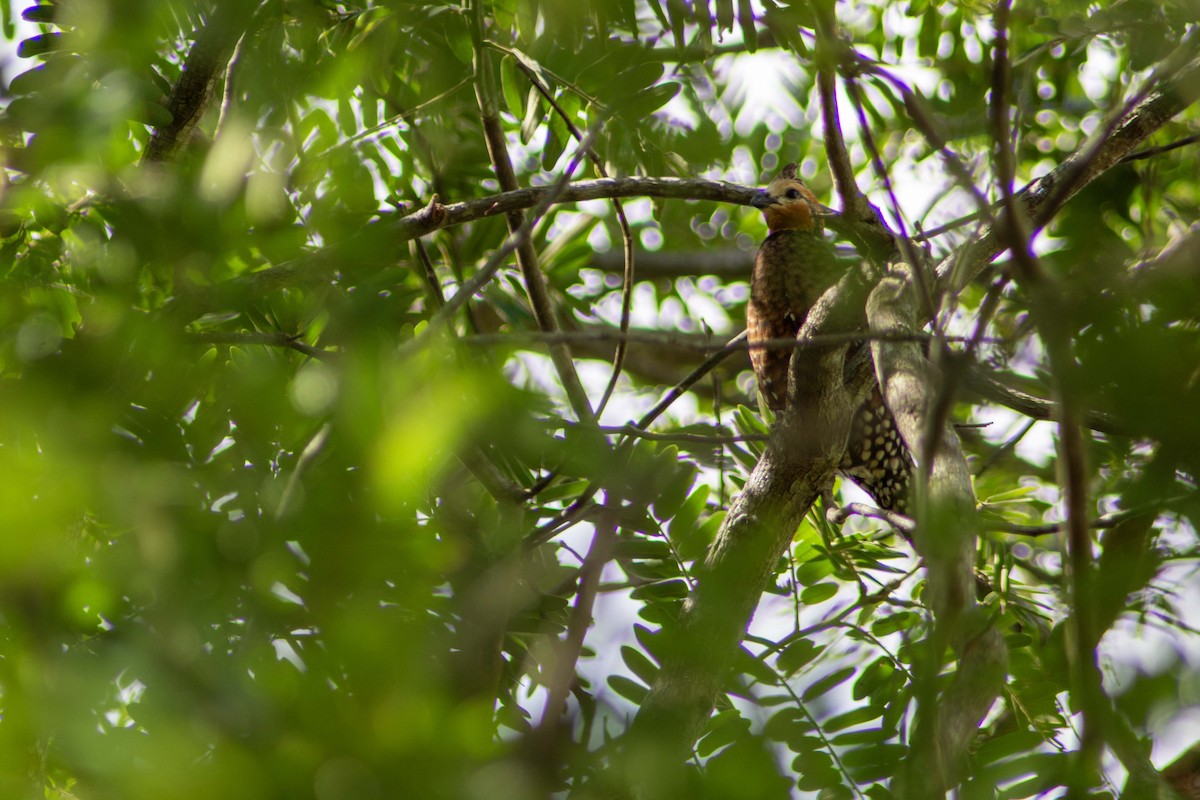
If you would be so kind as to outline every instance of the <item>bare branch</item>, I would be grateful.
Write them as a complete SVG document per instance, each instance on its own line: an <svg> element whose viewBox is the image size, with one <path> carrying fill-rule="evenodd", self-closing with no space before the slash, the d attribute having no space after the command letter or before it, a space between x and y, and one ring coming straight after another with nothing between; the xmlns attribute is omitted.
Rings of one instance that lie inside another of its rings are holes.
<svg viewBox="0 0 1200 800"><path fill-rule="evenodd" d="M865 218L870 216L869 204L855 181L854 172L844 140L839 117L836 90L837 66L839 45L845 46L837 36L833 4L815 3L811 6L815 12L817 39L817 84L821 102L822 123L827 160L844 209L850 210L855 218Z"/></svg>
<svg viewBox="0 0 1200 800"><path fill-rule="evenodd" d="M1200 142L1200 134L1194 134L1175 141L1165 145L1148 148L1129 154L1122 158L1119 163L1124 163L1152 158L1180 148Z"/></svg>
<svg viewBox="0 0 1200 800"><path fill-rule="evenodd" d="M330 282L341 276L353 278L354 274L394 266L402 242L446 228L501 214L559 203L642 196L750 205L758 190L726 182L698 179L623 177L573 182L565 186L551 185L518 189L483 198L443 205L436 196L424 208L406 215L369 224L364 230L339 243L332 244L312 253L244 276L215 287L192 287L187 296L190 305L211 305L226 292L268 293L289 286L318 282ZM825 223L834 230L851 230L851 223L830 216Z"/></svg>
<svg viewBox="0 0 1200 800"><path fill-rule="evenodd" d="M895 530L901 533L907 538L911 538L916 529L916 522L905 515L889 510L861 503L851 503L844 506L829 510L826 516L827 520L836 525L844 524L851 516L859 516L884 521Z"/></svg>
<svg viewBox="0 0 1200 800"><path fill-rule="evenodd" d="M833 345L860 343L877 339L890 341L927 342L933 338L923 332L903 333L888 331L866 331L815 335L807 340L785 337L760 340L754 343L738 339L738 344L720 344L705 335L692 335L654 330L636 330L624 331L604 326L589 326L583 330L546 333L534 331L516 331L507 333L485 334L462 337L462 341L487 346L518 345L536 343L546 344L592 342L615 342L640 343L708 353L732 347L743 350L757 349L786 350L817 348ZM949 341L965 341L965 337L950 337Z"/></svg>
<svg viewBox="0 0 1200 800"><path fill-rule="evenodd" d="M1058 407L1055 401L1036 396L1028 392L1016 388L980 368L972 368L964 371L963 384L968 390L977 394L990 401L1011 409L1036 420L1053 420L1059 417ZM1119 420L1106 413L1088 410L1084 414L1084 420L1089 428L1101 432L1122 435L1130 435L1128 427L1121 424Z"/></svg>
<svg viewBox="0 0 1200 800"><path fill-rule="evenodd" d="M681 277L712 275L722 278L748 280L753 262L753 254L735 247L717 246L712 248L700 250L682 250L639 252L637 256L638 273L642 278ZM596 252L589 263L592 268L608 272L623 272L624 262L623 253L615 250Z"/></svg>
<svg viewBox="0 0 1200 800"><path fill-rule="evenodd" d="M769 441L769 435L756 434L744 435L728 435L716 433L662 432L648 431L631 424L621 426L597 426L600 433L613 434L654 441L714 446L747 442L762 442Z"/></svg>

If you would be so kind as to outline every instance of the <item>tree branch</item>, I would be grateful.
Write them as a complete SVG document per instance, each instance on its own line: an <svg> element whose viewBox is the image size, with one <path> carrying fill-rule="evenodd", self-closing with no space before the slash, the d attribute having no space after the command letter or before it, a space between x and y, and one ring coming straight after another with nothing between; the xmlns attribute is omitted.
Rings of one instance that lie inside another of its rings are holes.
<svg viewBox="0 0 1200 800"><path fill-rule="evenodd" d="M1200 59L1193 59L1184 65L1152 95L1122 119L1110 136L1083 145L1061 165L1032 183L1023 191L1016 194L1020 214L1029 216L1031 229L1036 231L1048 224L1061 205L1117 163L1155 132L1200 97ZM956 292L975 278L1008 244L1002 233L1006 224L1002 214L997 224L988 226L975 240L943 259L937 270L943 289Z"/></svg>
<svg viewBox="0 0 1200 800"><path fill-rule="evenodd" d="M643 796L666 796L675 787L676 773L702 729L759 600L802 519L822 491L827 489L845 448L852 410L864 400L873 380L864 360L857 361L846 384L845 345L834 345L792 357L788 409L776 423L764 453L722 524L676 626L669 631L662 669L626 738L622 764ZM824 294L810 312L797 338L844 332L858 322L865 287L858 270L851 270L836 286Z"/></svg>
<svg viewBox="0 0 1200 800"><path fill-rule="evenodd" d="M518 183L507 149L507 145L497 106L497 84L493 69L492 53L483 45L483 13L481 0L473 0L470 6L472 14L472 33L474 45L475 87L481 113L481 122L488 153L501 188L507 191L518 190ZM540 266L531 238L526 236L517 242L515 253L538 328L549 333L558 332L560 327L545 275ZM550 356L574 412L580 420L592 420L594 412L574 365L569 346L564 343L550 344ZM525 225L523 212L514 208L505 215L510 235L514 236ZM591 152L590 136L580 141L581 153Z"/></svg>
<svg viewBox="0 0 1200 800"><path fill-rule="evenodd" d="M173 117L171 123L154 130L142 156L142 163L163 163L171 160L192 134L209 105L217 78L225 72L237 42L244 32L255 8L255 3L236 2L217 4L204 28L198 31L193 44L182 66L181 73L168 99L167 108Z"/></svg>
<svg viewBox="0 0 1200 800"><path fill-rule="evenodd" d="M941 795L958 781L964 759L981 721L1003 688L1007 654L1002 636L988 623L981 624L975 612L973 565L978 525L969 470L956 435L950 427L943 424L929 462L922 465L928 479L918 483L917 518L921 521L912 540L926 563L929 602L937 622L918 681L919 713L913 749L895 787L898 797L924 798ZM910 451L919 452L936 398L928 366L918 346L899 342L872 341L871 350L887 404ZM866 306L871 327L905 332L917 329L918 309L911 266L900 264L873 290ZM960 659L954 680L940 695L935 687L945 645L952 647Z"/></svg>

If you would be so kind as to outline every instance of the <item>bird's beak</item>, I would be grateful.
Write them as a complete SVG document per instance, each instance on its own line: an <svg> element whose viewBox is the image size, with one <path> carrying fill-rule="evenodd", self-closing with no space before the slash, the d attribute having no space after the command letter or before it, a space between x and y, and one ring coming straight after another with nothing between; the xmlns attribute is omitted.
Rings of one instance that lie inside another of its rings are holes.
<svg viewBox="0 0 1200 800"><path fill-rule="evenodd" d="M765 209L768 207L779 203L778 199L770 196L765 190L760 190L751 200L750 205L759 209Z"/></svg>

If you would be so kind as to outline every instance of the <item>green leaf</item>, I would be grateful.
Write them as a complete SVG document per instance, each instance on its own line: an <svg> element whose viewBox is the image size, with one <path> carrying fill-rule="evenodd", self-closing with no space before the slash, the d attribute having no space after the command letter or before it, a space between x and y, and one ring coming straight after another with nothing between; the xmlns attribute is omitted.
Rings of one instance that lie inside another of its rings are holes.
<svg viewBox="0 0 1200 800"><path fill-rule="evenodd" d="M55 32L54 33L42 34L30 37L24 40L18 45L17 52L18 57L27 58L44 55L58 49L62 46L62 34Z"/></svg>
<svg viewBox="0 0 1200 800"><path fill-rule="evenodd" d="M638 587L631 592L632 599L656 600L661 599L681 599L686 597L690 591L686 580L679 578L659 581Z"/></svg>
<svg viewBox="0 0 1200 800"><path fill-rule="evenodd" d="M866 723L882 717L886 707L882 705L867 705L841 714L824 721L822 726L827 734ZM837 737L835 741L839 744L849 744L861 741L858 737L860 733L856 732Z"/></svg>
<svg viewBox="0 0 1200 800"><path fill-rule="evenodd" d="M734 670L739 671L753 678L756 682L770 686L776 686L780 684L780 679L776 672L766 665L761 658L752 654L743 644L734 655Z"/></svg>
<svg viewBox="0 0 1200 800"><path fill-rule="evenodd" d="M777 741L789 741L796 738L802 738L805 733L812 730L812 723L807 720L799 709L792 705L781 709L770 717L763 728L763 735Z"/></svg>
<svg viewBox="0 0 1200 800"><path fill-rule="evenodd" d="M697 532L696 527L701 514L705 510L707 500L710 490L707 484L700 484L689 494L684 502L674 514L668 526L668 530L671 540L679 544L695 539Z"/></svg>
<svg viewBox="0 0 1200 800"><path fill-rule="evenodd" d="M738 0L738 20L742 35L742 39L750 53L756 52L758 35L754 23L754 11L750 0Z"/></svg>
<svg viewBox="0 0 1200 800"><path fill-rule="evenodd" d="M620 696L636 704L641 704L645 699L649 692L648 688L622 675L610 675L607 680L608 685Z"/></svg>
<svg viewBox="0 0 1200 800"><path fill-rule="evenodd" d="M624 662L631 672L646 684L652 685L660 669L647 656L640 651L627 645L623 645L620 651Z"/></svg>
<svg viewBox="0 0 1200 800"><path fill-rule="evenodd" d="M23 10L21 14L23 19L30 22L47 24L54 23L56 15L56 7L53 5L35 5Z"/></svg>
<svg viewBox="0 0 1200 800"><path fill-rule="evenodd" d="M617 76L615 83L623 91L631 93L639 92L652 86L661 79L665 71L665 65L658 62L644 62L622 72Z"/></svg>
<svg viewBox="0 0 1200 800"><path fill-rule="evenodd" d="M501 83L504 99L509 112L515 119L522 120L526 112L527 92L526 86L528 82L517 65L515 58L510 55L506 55L501 59L500 66Z"/></svg>
<svg viewBox="0 0 1200 800"><path fill-rule="evenodd" d="M787 675L792 675L822 652L825 647L814 644L811 640L804 638L791 643L784 648L777 660L777 667Z"/></svg>
<svg viewBox="0 0 1200 800"><path fill-rule="evenodd" d="M678 459L677 450L673 449L675 455L671 458L670 463L662 465L662 474L667 476L660 486L658 495L652 502L652 507L657 518L661 520L671 519L684 505L695 482L697 469L696 465Z"/></svg>
<svg viewBox="0 0 1200 800"><path fill-rule="evenodd" d="M888 657L881 657L873 662L865 669L855 683L852 695L855 700L860 700L867 697L896 671L895 663Z"/></svg>
<svg viewBox="0 0 1200 800"><path fill-rule="evenodd" d="M645 90L628 99L619 111L620 115L631 120L638 120L651 114L659 109L673 98L680 90L681 86L678 82L668 81Z"/></svg>
<svg viewBox="0 0 1200 800"><path fill-rule="evenodd" d="M919 619L914 612L903 610L876 620L871 626L871 631L875 636L880 637L908 629L914 625Z"/></svg>
<svg viewBox="0 0 1200 800"><path fill-rule="evenodd" d="M800 599L804 605L816 605L830 599L836 595L839 589L838 584L829 582L830 583L822 583L807 587L801 592Z"/></svg>
<svg viewBox="0 0 1200 800"><path fill-rule="evenodd" d="M995 737L981 743L974 754L980 764L990 764L1037 748L1044 743L1044 737L1036 731L1018 731Z"/></svg>
<svg viewBox="0 0 1200 800"><path fill-rule="evenodd" d="M810 702L838 686L850 678L855 672L855 667L844 667L825 676L807 687L801 697L804 702Z"/></svg>
<svg viewBox="0 0 1200 800"><path fill-rule="evenodd" d="M862 782L881 779L895 773L908 752L908 747L901 744L884 742L881 735L871 737L872 743L867 747L861 747L841 753L841 760L843 764L857 781Z"/></svg>
<svg viewBox="0 0 1200 800"><path fill-rule="evenodd" d="M525 113L520 130L522 143L528 144L531 140L545 117L544 106L541 95L536 88L531 87L527 94Z"/></svg>
<svg viewBox="0 0 1200 800"><path fill-rule="evenodd" d="M719 749L730 744L748 732L750 727L750 721L745 719L735 709L720 712L709 719L706 725L706 732L699 741L696 746L697 753L702 757L707 757Z"/></svg>
<svg viewBox="0 0 1200 800"><path fill-rule="evenodd" d="M817 582L833 573L833 563L827 556L820 555L800 565L796 572L796 579L801 585L806 586L818 585Z"/></svg>
<svg viewBox="0 0 1200 800"><path fill-rule="evenodd" d="M672 553L669 544L661 540L640 537L618 540L614 549L614 558L621 559L666 560L671 559Z"/></svg>

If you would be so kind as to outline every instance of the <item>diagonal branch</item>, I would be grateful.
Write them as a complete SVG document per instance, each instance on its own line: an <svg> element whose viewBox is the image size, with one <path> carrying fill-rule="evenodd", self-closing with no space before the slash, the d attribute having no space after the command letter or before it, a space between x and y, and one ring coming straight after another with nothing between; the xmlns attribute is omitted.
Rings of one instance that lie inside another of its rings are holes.
<svg viewBox="0 0 1200 800"><path fill-rule="evenodd" d="M873 379L865 360L859 359L850 369L850 381L846 383L845 344L803 349L805 354L792 357L788 410L777 422L763 455L724 520L676 625L669 631L663 666L625 741L622 765L644 796L662 796L672 791L673 768L683 763L712 710L714 702L760 598L804 515L829 483L845 449L852 409L864 401ZM859 272L852 270L812 308L797 338L844 332L856 326L866 288Z"/></svg>
<svg viewBox="0 0 1200 800"><path fill-rule="evenodd" d="M168 98L167 109L173 117L170 124L158 127L154 130L142 156L142 163L160 163L172 160L180 148L185 144L209 106L217 79L225 72L237 42L244 32L255 8L255 4L238 2L217 4L205 27L198 31L193 45L183 63L180 76Z"/></svg>
<svg viewBox="0 0 1200 800"><path fill-rule="evenodd" d="M1158 90L1121 119L1111 135L1082 146L1058 167L1032 183L1016 196L1019 213L1029 216L1031 231L1046 226L1064 203L1129 154L1150 136L1183 110L1200 99L1200 57L1186 63L1168 80L1162 82ZM1002 213L995 225L987 226L982 234L963 248L947 256L938 267L939 279L945 289L955 291L969 283L997 256L1004 251L1008 243L1003 234L1007 224Z"/></svg>
<svg viewBox="0 0 1200 800"><path fill-rule="evenodd" d="M488 153L501 188L507 191L518 190L518 184L509 154L497 104L497 86L493 68L493 54L483 46L483 13L481 0L475 0L471 5L476 78L475 87L481 113L481 121ZM516 258L537 324L542 331L553 333L559 331L559 324L546 277L539 264L536 251L530 238L525 236L516 246ZM594 412L576 370L569 346L564 343L550 344L550 356L575 414L581 420L592 420ZM510 236L523 228L525 221L522 211L514 209L505 214ZM590 142L581 140L581 151L590 151Z"/></svg>

